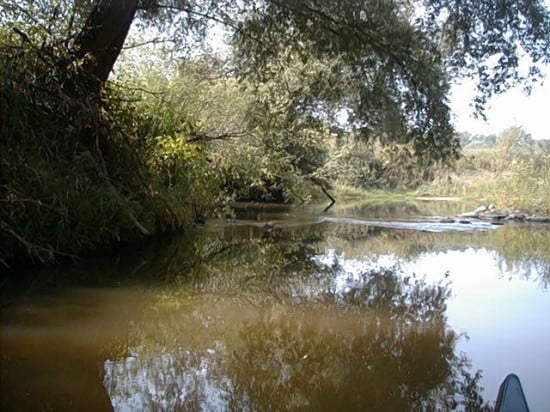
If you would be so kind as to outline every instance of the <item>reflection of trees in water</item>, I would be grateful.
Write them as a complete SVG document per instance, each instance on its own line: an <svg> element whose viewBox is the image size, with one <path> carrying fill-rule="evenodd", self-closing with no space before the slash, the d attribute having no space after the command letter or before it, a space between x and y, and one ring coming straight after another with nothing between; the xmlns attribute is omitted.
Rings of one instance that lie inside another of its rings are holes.
<svg viewBox="0 0 550 412"><path fill-rule="evenodd" d="M430 216L434 214L445 216L455 215L464 211L464 206L460 204L451 202L440 202L439 204L418 202L410 199L389 201L387 197L377 200L376 197L368 202L361 200L355 202L349 201L338 203L330 210L330 215L353 217L369 219L370 218L386 218L391 219L416 216Z"/></svg>
<svg viewBox="0 0 550 412"><path fill-rule="evenodd" d="M136 342L146 356L140 358L139 369L144 377L142 390L149 391L151 379L160 388L169 376L187 376L171 382L173 405L183 408L215 401L224 408L277 409L299 408L316 409L331 408L399 410L463 407L479 410L483 404L478 385L479 375L469 375L467 360L454 353L458 337L446 326L445 309L449 289L443 284L432 284L388 270L370 271L348 277L337 258L332 264L324 265L312 258L322 252L327 238L357 244L363 255L391 245L398 248L404 245L406 253L415 256L442 243L466 247L459 236L391 231L340 225L323 225L300 230L276 230L267 235L258 228L229 228L223 233L198 233L190 253L180 253L177 248L189 248L188 244L173 244L162 251L163 271L174 279L148 323L155 325L154 330L141 334ZM115 392L128 392L126 377L114 376L118 382ZM164 371L163 360L170 356L170 371ZM469 235L470 242L482 241L481 236ZM191 291L194 295L190 302L182 303ZM205 349L217 346L215 355Z"/></svg>
<svg viewBox="0 0 550 412"><path fill-rule="evenodd" d="M511 223L490 232L476 233L429 233L407 230L389 230L364 226L340 224L326 227L326 235L332 246L345 252L347 256L361 258L366 255L389 254L406 259L413 259L424 253L437 252L449 250L485 249L495 251L498 260L497 264L502 272L506 272L512 275L539 281L543 287L547 287L550 282L550 227L546 225L524 225Z"/></svg>
<svg viewBox="0 0 550 412"><path fill-rule="evenodd" d="M168 303L166 293L145 317L146 324L136 325L136 358L106 363L106 387L115 405L154 410L182 410L199 407L237 410L338 409L408 410L452 407L461 404L480 408L482 404L476 377L467 375L467 361L454 353L458 336L446 326L445 311L449 289L444 284L429 284L391 270L365 272L340 288L327 281L341 275L342 267L336 262L315 277L317 285L310 281L301 291L315 289L318 293L297 295L295 286L283 293L282 285L269 280L267 289L281 292L279 304L264 293L252 294L239 290L244 283L228 281L221 294L200 293L189 299L188 292L175 292ZM256 272L249 266L236 275L237 280L264 276L265 272ZM288 259L288 248L282 247L287 253L266 259L266 268L272 268L276 259ZM310 275L310 262L301 267L293 266L296 270ZM209 290L219 283L206 282L201 285ZM304 251L298 247L296 255L301 262ZM235 256L224 256L221 260L232 261ZM233 263L229 263L221 269L233 269Z"/></svg>
<svg viewBox="0 0 550 412"><path fill-rule="evenodd" d="M180 276L177 281L180 286L192 286L196 290L202 292L227 293L243 293L275 296L292 294L292 287L316 278L316 273L325 270L312 259L320 250L318 246L322 239L319 233L314 231L296 231L282 232L276 231L268 236L262 236L255 232L255 236L244 238L235 237L235 232L228 236L225 242L218 239L213 241L211 237L203 237L195 248L201 255L206 257L202 262L184 276Z"/></svg>
<svg viewBox="0 0 550 412"><path fill-rule="evenodd" d="M454 335L435 327L418 330L412 328L405 330L387 330L366 325L370 329L353 337L345 333L297 328L298 321L283 323L269 323L243 331L243 337L248 343L246 347L235 352L229 374L235 375L234 381L238 394L235 398L238 406L238 399L249 397L254 409L265 410L287 410L302 407L314 410L363 409L404 410L420 410L423 405L450 407L456 403L455 396L460 393L453 381L463 378L456 374L462 364L452 355Z"/></svg>
<svg viewBox="0 0 550 412"><path fill-rule="evenodd" d="M510 272L527 279L538 280L543 288L547 288L550 283L550 225L541 224L537 225L512 225L504 230L500 230L488 240L486 247L493 249L499 254L498 264L502 271ZM482 240L480 239L480 246L482 246Z"/></svg>
<svg viewBox="0 0 550 412"><path fill-rule="evenodd" d="M292 229L265 231L260 227L229 227L220 232L206 230L162 240L138 251L132 246L129 254L85 264L73 271L58 270L72 284L109 285L121 282L148 284L147 294L153 291L153 301L127 307L135 312L130 343L138 356L105 363L106 385L112 398L118 397L121 405L133 396L147 409L166 409L196 409L211 402L224 408L279 409L302 405L310 409L337 406L353 408L368 404L371 409L429 409L436 405L446 408L457 402L469 402L475 409L483 403L479 396L478 375L469 376L466 360L455 354L457 337L446 325L445 308L449 289L443 284L430 284L392 270L364 270L351 276L346 273L338 259L323 265L314 257L324 253L328 243L349 257L392 253L409 259L425 252L479 246L497 250L503 264L515 265L523 276L530 267L533 276L548 280L550 238L546 227L511 226L482 234L435 234L364 227L353 225L321 224Z"/></svg>
<svg viewBox="0 0 550 412"><path fill-rule="evenodd" d="M245 282L239 275L246 271L263 273L263 278L256 287L266 289L264 279L271 279L272 283L291 281L302 274L308 277L317 270L310 257L325 252L327 244L351 257L362 258L379 254L392 254L403 259L413 259L424 253L473 248L484 248L496 251L501 271L533 279L539 279L545 288L550 281L550 228L546 225L519 225L511 224L486 233L429 233L406 230L393 230L357 225L323 223L314 225L282 229L275 226L275 230L268 232L259 227L226 226L222 231L206 230L160 239L138 249L134 244L116 256L84 263L74 268L54 269L40 276L39 281L45 285L106 285L136 280L149 283L163 283L171 279L180 284L195 283L200 290L209 283L213 291L227 282ZM248 280L249 289L260 277L253 277ZM32 287L36 289L38 280L32 280Z"/></svg>
<svg viewBox="0 0 550 412"><path fill-rule="evenodd" d="M170 353L160 353L155 357L138 357L132 356L120 361L106 361L104 365L105 376L104 385L115 411L159 411L196 410L219 411L228 409L230 394L233 389L232 383L229 377L220 374L222 366L216 356L216 350L210 349L203 353L180 349L172 349Z"/></svg>
<svg viewBox="0 0 550 412"><path fill-rule="evenodd" d="M343 312L354 311L353 325L341 312L333 322L312 322L306 314L294 313L267 320L242 330L242 338L246 345L233 351L229 369L237 392L234 403L240 409L239 398L247 399L255 410L292 410L297 409L320 410L428 410L439 408L453 408L460 404L464 407L480 409L483 404L475 378L468 376L466 359L455 355L456 334L446 328L444 311L448 290L440 285L428 285L421 281L405 282L392 271L366 273L364 284L350 292L324 300L324 307L336 306Z"/></svg>

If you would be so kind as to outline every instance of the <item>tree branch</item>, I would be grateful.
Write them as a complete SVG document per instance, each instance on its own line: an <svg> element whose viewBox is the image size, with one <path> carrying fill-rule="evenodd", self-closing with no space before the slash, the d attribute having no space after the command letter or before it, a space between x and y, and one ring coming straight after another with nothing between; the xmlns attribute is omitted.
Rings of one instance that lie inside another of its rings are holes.
<svg viewBox="0 0 550 412"><path fill-rule="evenodd" d="M181 6L165 5L156 3L148 6L144 6L137 8L140 10L145 10L164 9L173 10L186 13L190 15L195 15L212 21L223 25L230 28L236 32L242 32L238 25L208 13L204 13L194 10L189 7ZM262 46L266 50L270 49L261 40L256 37L250 35L245 33L245 37L250 39L256 42Z"/></svg>
<svg viewBox="0 0 550 412"><path fill-rule="evenodd" d="M192 137L186 140L187 143L190 143L200 141L206 141L223 140L232 138L237 137L241 137L245 135L245 134L244 130L243 132L236 132L232 133L230 132L215 136L211 136L204 134L197 133Z"/></svg>
<svg viewBox="0 0 550 412"><path fill-rule="evenodd" d="M169 42L173 41L168 39L155 38L155 39L150 40L125 46L122 49L126 50L145 46L149 44L156 44L168 42Z"/></svg>

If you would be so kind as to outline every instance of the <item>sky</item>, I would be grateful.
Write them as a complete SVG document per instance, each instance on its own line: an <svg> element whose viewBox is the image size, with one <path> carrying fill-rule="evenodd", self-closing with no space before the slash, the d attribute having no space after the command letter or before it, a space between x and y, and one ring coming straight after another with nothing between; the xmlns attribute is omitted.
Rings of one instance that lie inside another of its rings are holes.
<svg viewBox="0 0 550 412"><path fill-rule="evenodd" d="M488 103L486 112L487 120L475 119L472 114L474 110L470 107L475 91L475 82L471 80L455 85L451 88L450 104L453 114L453 120L456 130L460 132L466 131L475 134L496 134L512 126L521 126L536 139L550 139L550 68L545 69L546 78L544 82L536 85L529 96L524 93L521 86L512 89L501 95L492 98Z"/></svg>
<svg viewBox="0 0 550 412"><path fill-rule="evenodd" d="M488 103L486 112L487 121L473 118L472 114L473 110L469 105L475 93L475 85L473 81L467 81L453 86L451 90L450 105L453 113L455 129L460 132L464 131L476 134L496 134L512 126L521 126L536 139L550 139L550 66L542 69L546 77L544 82L535 86L530 96L524 95L521 86L493 98ZM550 0L544 0L546 7L550 9Z"/></svg>

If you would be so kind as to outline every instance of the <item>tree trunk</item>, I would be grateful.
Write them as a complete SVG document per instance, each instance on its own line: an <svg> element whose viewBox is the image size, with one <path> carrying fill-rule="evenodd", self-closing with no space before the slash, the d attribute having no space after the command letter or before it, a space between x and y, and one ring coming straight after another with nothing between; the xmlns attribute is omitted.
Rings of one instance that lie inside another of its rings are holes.
<svg viewBox="0 0 550 412"><path fill-rule="evenodd" d="M74 51L78 60L83 59L83 71L93 79L96 87L101 87L107 79L119 55L134 17L137 7L137 0L98 0L75 42Z"/></svg>

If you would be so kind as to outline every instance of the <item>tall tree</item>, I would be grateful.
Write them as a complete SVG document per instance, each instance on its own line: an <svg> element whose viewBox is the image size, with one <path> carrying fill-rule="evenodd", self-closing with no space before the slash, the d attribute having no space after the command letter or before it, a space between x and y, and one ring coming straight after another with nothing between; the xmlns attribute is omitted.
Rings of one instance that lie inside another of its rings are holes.
<svg viewBox="0 0 550 412"><path fill-rule="evenodd" d="M354 1L336 2L324 0L294 1L271 0L259 11L250 14L243 21L237 34L237 55L241 71L262 81L280 72L278 65L285 65L296 55L305 60L312 57L330 62L333 70L311 79L310 95L301 98L307 100L310 113L318 112L319 108L347 112L352 126L364 136L381 135L382 139L413 141L418 153L444 157L454 153L457 145L450 122L447 98L451 78L477 77L479 93L475 100L476 108L481 115L488 97L522 81L540 79L540 73L534 64L525 76L518 70L520 54L535 63L549 64L550 60L550 21L548 11L540 1L512 1L504 0L487 2L451 0L429 1Z"/></svg>
<svg viewBox="0 0 550 412"><path fill-rule="evenodd" d="M76 58L86 60L85 70L101 83L106 81L120 53L135 15L138 4L138 0L98 0L75 41L74 47Z"/></svg>
<svg viewBox="0 0 550 412"><path fill-rule="evenodd" d="M367 137L376 132L383 139L413 141L418 152L439 158L455 154L458 144L453 135L447 103L449 79L466 76L478 78L478 94L474 103L480 114L489 97L521 82L530 87L530 82L541 78L540 65L550 63L550 13L541 0L499 0L491 1L457 0L245 0L241 2L194 0L90 0L45 2L3 0L0 21L18 27L26 21L35 26L49 20L49 31L41 31L51 36L52 25L64 10L74 10L67 33L72 40L70 48L86 75L92 75L100 86L106 81L125 41L129 28L136 21L144 27L153 27L169 36L176 45L188 44L192 34L203 35L211 23L224 24L232 34L237 67L240 74L262 81L278 75L280 66L294 59L328 61L327 70L311 78L307 96L297 94L295 101L306 114L346 112L353 127ZM519 71L520 56L533 63L526 74Z"/></svg>

